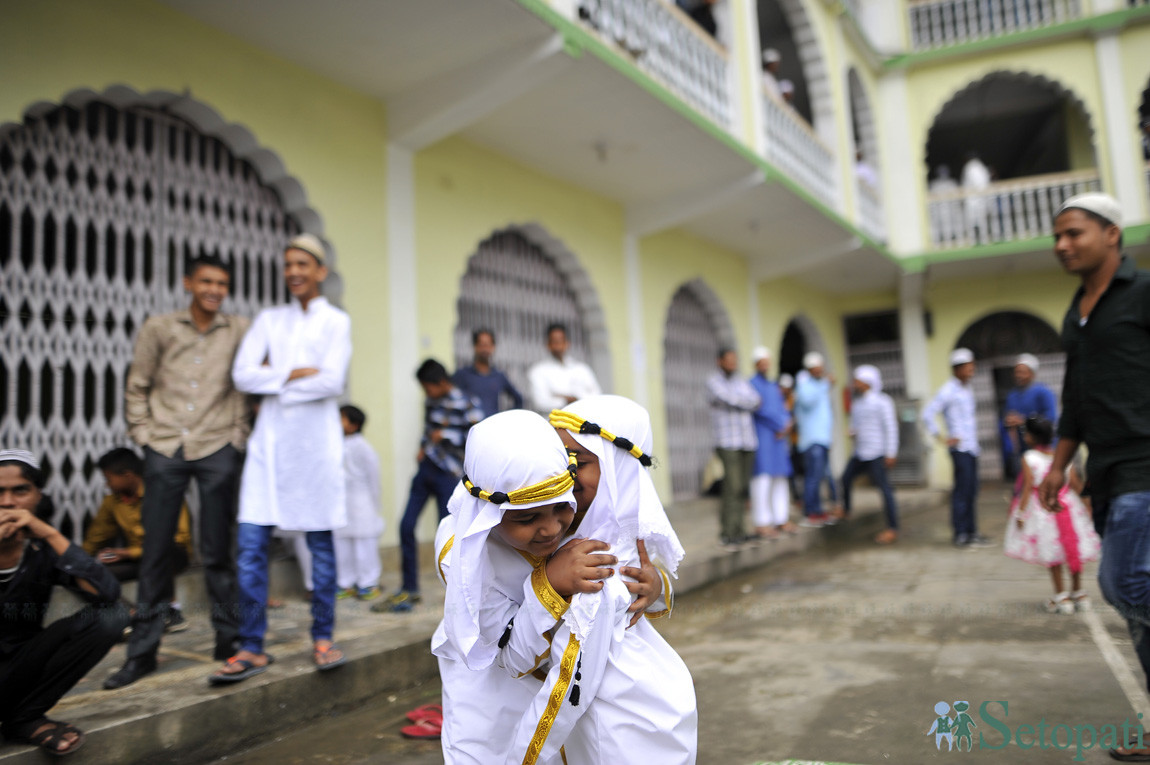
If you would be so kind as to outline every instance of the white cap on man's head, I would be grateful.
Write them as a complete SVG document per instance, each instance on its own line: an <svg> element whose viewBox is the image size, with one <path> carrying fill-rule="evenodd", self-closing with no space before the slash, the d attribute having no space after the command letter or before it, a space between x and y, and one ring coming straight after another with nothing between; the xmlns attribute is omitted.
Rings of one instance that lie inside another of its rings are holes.
<svg viewBox="0 0 1150 765"><path fill-rule="evenodd" d="M4 449L0 451L0 461L16 461L27 465L35 470L40 470L40 464L36 457L29 451L18 449Z"/></svg>
<svg viewBox="0 0 1150 765"><path fill-rule="evenodd" d="M769 349L761 345L755 347L752 352L752 363L756 363L763 359L770 360L771 358L771 353Z"/></svg>
<svg viewBox="0 0 1150 765"><path fill-rule="evenodd" d="M788 373L784 373L778 377L778 386L786 388L794 388L794 379L792 375Z"/></svg>
<svg viewBox="0 0 1150 765"><path fill-rule="evenodd" d="M762 60L766 64L781 62L781 56L778 50L773 48L768 48L763 51Z"/></svg>
<svg viewBox="0 0 1150 765"><path fill-rule="evenodd" d="M1070 209L1080 209L1090 212L1103 218L1122 229L1122 222L1121 207L1118 201L1112 196L1099 192L1092 192L1075 196L1066 200L1060 207L1056 216Z"/></svg>
<svg viewBox="0 0 1150 765"><path fill-rule="evenodd" d="M1016 358L1015 366L1022 365L1027 366L1033 373L1037 373L1039 369L1039 361L1035 355L1027 353L1023 353Z"/></svg>
<svg viewBox="0 0 1150 765"><path fill-rule="evenodd" d="M975 359L974 354L970 349L964 348L957 348L951 352L949 358L951 367L973 362Z"/></svg>
<svg viewBox="0 0 1150 765"><path fill-rule="evenodd" d="M823 356L819 352L812 351L805 354L803 358L803 365L804 369L812 369L824 366L825 361Z"/></svg>

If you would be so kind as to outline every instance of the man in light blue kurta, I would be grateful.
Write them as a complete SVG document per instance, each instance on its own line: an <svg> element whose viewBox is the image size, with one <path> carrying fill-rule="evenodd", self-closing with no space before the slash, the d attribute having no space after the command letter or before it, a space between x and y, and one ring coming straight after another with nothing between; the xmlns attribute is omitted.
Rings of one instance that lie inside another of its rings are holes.
<svg viewBox="0 0 1150 765"><path fill-rule="evenodd" d="M798 449L803 457L804 479L804 525L822 525L829 520L822 507L819 487L827 471L829 450L832 443L833 417L831 394L833 380L825 373L825 364L822 354L811 352L804 356L804 372L798 375L794 413L798 436Z"/></svg>
<svg viewBox="0 0 1150 765"><path fill-rule="evenodd" d="M771 357L769 349L760 346L754 349L752 356L756 372L749 382L761 398L760 406L753 414L758 444L750 487L752 518L758 535L769 537L775 536L782 530L789 529L788 515L790 501L788 479L792 472L789 435L791 431L792 419L778 384L769 379Z"/></svg>

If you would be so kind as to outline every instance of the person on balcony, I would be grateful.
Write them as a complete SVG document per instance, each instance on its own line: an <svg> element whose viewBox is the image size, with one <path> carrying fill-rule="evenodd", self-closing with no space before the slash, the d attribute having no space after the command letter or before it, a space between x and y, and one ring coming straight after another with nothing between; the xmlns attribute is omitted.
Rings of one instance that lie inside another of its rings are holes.
<svg viewBox="0 0 1150 765"><path fill-rule="evenodd" d="M936 245L955 241L959 234L961 214L958 200L953 197L960 187L951 174L949 166L942 164L936 168L934 177L929 183L929 191L933 199L931 205L931 221L934 241Z"/></svg>
<svg viewBox="0 0 1150 765"><path fill-rule="evenodd" d="M978 153L972 151L967 153L961 180L962 188L966 195L966 210L967 232L973 244L982 244L989 242L988 209L985 196L979 193L989 188L991 184L991 171L982 161Z"/></svg>
<svg viewBox="0 0 1150 765"><path fill-rule="evenodd" d="M781 54L775 48L768 48L763 51L762 58L762 81L763 87L767 94L777 102L782 102L782 97L779 84L779 73L781 62Z"/></svg>
<svg viewBox="0 0 1150 765"><path fill-rule="evenodd" d="M779 81L779 89L783 103L792 109L794 109L794 85L792 81L788 79L783 79Z"/></svg>
<svg viewBox="0 0 1150 765"><path fill-rule="evenodd" d="M1007 479L1013 482L1019 477L1021 455L1024 450L1023 428L1028 417L1040 416L1052 423L1057 422L1057 408L1054 393L1047 387L1035 380L1040 364L1033 354L1024 353L1017 358L1013 372L1015 386L1006 396L1000 427L1004 464Z"/></svg>
<svg viewBox="0 0 1150 765"><path fill-rule="evenodd" d="M877 192L879 188L879 180L876 169L866 161L863 151L860 149L856 151L855 175L857 179L872 190Z"/></svg>
<svg viewBox="0 0 1150 765"><path fill-rule="evenodd" d="M714 7L719 0L676 0L676 5L704 31L714 39L717 34L717 24L714 13Z"/></svg>
<svg viewBox="0 0 1150 765"><path fill-rule="evenodd" d="M1098 577L1103 596L1126 619L1136 655L1150 678L1150 491L1150 388L1145 382L1150 375L1150 320L1145 309L1150 300L1150 273L1136 268L1133 260L1122 253L1123 237L1120 202L1105 193L1087 193L1066 200L1054 220L1054 253L1066 271L1081 279L1061 326L1067 360L1057 444L1049 471L1038 487L1040 501L1048 511L1062 512L1061 492L1067 481L1066 472L1081 443L1088 447L1087 481L1096 527L1104 531ZM1127 740L1122 748L1109 751L1112 759L1131 762L1150 762L1150 747L1133 749Z"/></svg>

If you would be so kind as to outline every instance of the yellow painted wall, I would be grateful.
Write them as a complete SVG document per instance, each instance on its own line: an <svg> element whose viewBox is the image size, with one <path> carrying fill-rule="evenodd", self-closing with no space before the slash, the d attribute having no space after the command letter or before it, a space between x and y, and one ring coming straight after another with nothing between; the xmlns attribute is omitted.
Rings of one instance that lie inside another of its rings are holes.
<svg viewBox="0 0 1150 765"><path fill-rule="evenodd" d="M350 381L351 396L378 423L366 433L381 455L385 482L393 479L385 416L389 408L388 357L378 338L387 336L386 283L384 179L385 114L382 104L277 58L160 5L142 0L108 0L98 3L43 0L35 3L8 3L0 30L0 123L19 122L32 103L59 103L68 93L85 88L99 93L113 86L127 86L141 93L155 90L184 93L212 108L226 121L247 127L261 146L277 154L289 174L301 183L311 207L317 211L338 256L338 269L345 281L344 306L352 314L355 350Z"/></svg>
<svg viewBox="0 0 1150 765"><path fill-rule="evenodd" d="M735 335L735 346L740 355L741 373L748 374L752 371L749 360L751 336L748 281L750 277L746 261L740 256L680 230L672 230L640 241L640 258L645 355L647 373L644 390L658 449L659 435L667 432L663 377L665 324L673 297L681 286L696 279L702 280L723 304ZM652 473L661 496L671 498L670 470L663 470Z"/></svg>

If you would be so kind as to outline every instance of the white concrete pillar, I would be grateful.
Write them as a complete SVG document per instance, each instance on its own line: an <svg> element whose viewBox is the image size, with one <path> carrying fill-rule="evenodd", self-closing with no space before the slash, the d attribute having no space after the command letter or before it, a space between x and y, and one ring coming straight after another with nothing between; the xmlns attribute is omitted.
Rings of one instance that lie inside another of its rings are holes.
<svg viewBox="0 0 1150 765"><path fill-rule="evenodd" d="M1129 108L1124 90L1121 42L1117 32L1106 32L1095 41L1095 50L1104 114L1102 120L1105 127L1109 152L1109 171L1113 186L1110 190L1121 204L1124 222L1144 221L1148 218L1143 181L1144 165L1138 152L1138 143L1136 139L1136 110Z"/></svg>
<svg viewBox="0 0 1150 765"><path fill-rule="evenodd" d="M625 233L624 238L624 248L625 286L627 296L628 328L632 385L631 390L631 398L644 407L648 406L649 399L645 334L642 294L642 272L640 259L639 238L635 233Z"/></svg>
<svg viewBox="0 0 1150 765"><path fill-rule="evenodd" d="M736 127L735 132L761 156L765 156L765 130L763 108L761 44L757 11L757 3L753 0L730 0L729 12L733 29L738 36L731 48L732 57L732 92L736 97L733 101L733 123Z"/></svg>
<svg viewBox="0 0 1150 765"><path fill-rule="evenodd" d="M908 397L924 400L930 395L929 363L927 353L927 343L924 294L926 281L926 276L924 272L905 273L900 277L899 292L899 323L907 392Z"/></svg>
<svg viewBox="0 0 1150 765"><path fill-rule="evenodd" d="M911 135L907 116L913 112L910 106L905 71L895 71L881 78L878 83L878 105L872 112L882 121L882 129L878 131L883 168L881 177L886 229L890 249L897 254L912 254L920 252L927 247L926 227L925 170L917 163L918 151L910 150L922 141L924 137ZM892 215L897 212L898 220L892 220Z"/></svg>

